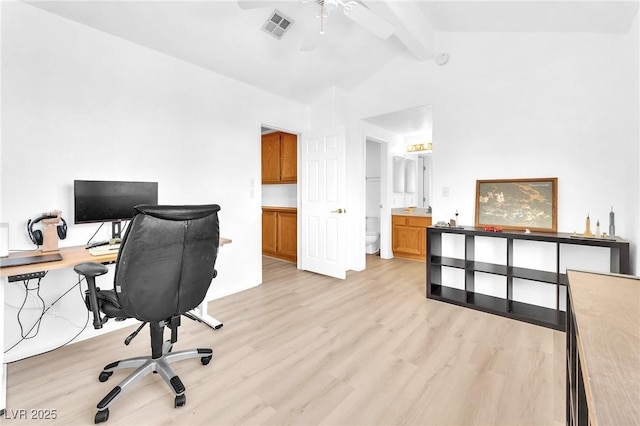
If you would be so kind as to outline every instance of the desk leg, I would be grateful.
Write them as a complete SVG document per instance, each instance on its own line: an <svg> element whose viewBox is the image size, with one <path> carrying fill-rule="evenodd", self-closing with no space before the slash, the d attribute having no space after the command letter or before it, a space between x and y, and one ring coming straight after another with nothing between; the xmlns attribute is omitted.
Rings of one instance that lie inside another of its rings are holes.
<svg viewBox="0 0 640 426"><path fill-rule="evenodd" d="M1 378L0 407L0 416L4 416L6 411L6 389L7 369L7 365L3 361L0 368L2 370L1 374Z"/></svg>
<svg viewBox="0 0 640 426"><path fill-rule="evenodd" d="M211 316L207 313L207 302L205 299L200 305L190 312L193 315L200 321L204 323L213 329L217 329L222 328L223 324L215 318Z"/></svg>

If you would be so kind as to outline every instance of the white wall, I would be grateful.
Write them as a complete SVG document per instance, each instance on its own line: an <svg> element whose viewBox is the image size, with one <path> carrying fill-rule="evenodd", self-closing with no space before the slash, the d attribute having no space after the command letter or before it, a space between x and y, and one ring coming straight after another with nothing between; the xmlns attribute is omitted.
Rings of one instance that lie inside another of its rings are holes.
<svg viewBox="0 0 640 426"><path fill-rule="evenodd" d="M265 185L261 185L262 197L262 206L289 207L297 208L297 190L298 192L297 184L267 184Z"/></svg>
<svg viewBox="0 0 640 426"><path fill-rule="evenodd" d="M636 52L634 64L636 79L635 79L637 98L636 107L640 112L640 12L636 17L634 24L630 32L631 37L635 44L635 52ZM636 275L640 275L640 249L637 244L635 247ZM637 226L636 238L635 243L640 245L640 223ZM637 204L640 205L640 189L635 192L636 197L638 197ZM638 133L640 136L640 118L638 121ZM638 173L638 188L640 188L640 173ZM640 164L640 148L638 154L638 164Z"/></svg>
<svg viewBox="0 0 640 426"><path fill-rule="evenodd" d="M260 123L267 123L298 131L308 126L308 108L167 56L18 2L2 2L2 168L1 172L2 220L11 223L11 249L34 249L25 232L26 221L45 211L60 209L69 224L69 237L60 244L64 246L85 244L98 225L73 225L73 179L158 180L160 203L220 203L221 235L234 241L221 250L217 266L219 273L212 286L210 296L216 297L258 285L262 280L261 257L261 203L259 187ZM49 298L62 292L73 279L72 274L55 274L45 279ZM15 333L17 318L6 316L6 330ZM256 185L251 199L251 181ZM20 303L8 298L6 304ZM87 315L81 307L77 315Z"/></svg>
<svg viewBox="0 0 640 426"><path fill-rule="evenodd" d="M582 232L586 215L605 223L611 205L616 210L616 233L631 240L635 251L638 240L638 187L630 187L625 183L638 181L638 115L637 91L630 90L636 83L631 35L581 35L559 34L515 35L486 34L473 36L446 34L439 37L440 48L453 54L447 72L439 81L443 91L437 106L437 122L434 126L434 136L439 142L434 154L434 195L435 213L459 210L462 223L473 223L475 179L519 177L557 176L559 180L558 205L558 230L566 232ZM440 188L451 187L451 196L444 199Z"/></svg>
<svg viewBox="0 0 640 426"><path fill-rule="evenodd" d="M2 5L0 3L0 166L2 163L2 134L1 130L3 126L2 109L2 104L1 100L3 99L2 86L2 69L3 59L1 54L3 41L2 31L3 11ZM3 181L2 174L0 171L0 222L4 222L3 206L2 202L3 196ZM0 367L0 386L6 387L6 367ZM6 407L6 391L0 391L0 404ZM0 342L4 342L5 333L4 332L4 317L3 320L3 326L0 326ZM5 298L3 289L0 289L0 306L4 306L5 302ZM4 347L1 355L0 353L0 364L5 364ZM0 279L0 285L4 285L3 279Z"/></svg>
<svg viewBox="0 0 640 426"><path fill-rule="evenodd" d="M637 244L640 240L638 171L639 165L638 49L637 22L630 34L550 34L438 33L436 51L450 53L451 59L446 66L438 66L430 61L418 64L408 56L399 57L355 90L350 97L350 117L357 119L426 104L433 104L433 219L447 221L457 209L462 224L474 224L475 179L555 176L559 177L558 212L559 232L582 231L587 212L594 221L607 222L609 208L615 206L617 233L632 242L632 259L637 260ZM450 188L450 197L442 197L442 187Z"/></svg>

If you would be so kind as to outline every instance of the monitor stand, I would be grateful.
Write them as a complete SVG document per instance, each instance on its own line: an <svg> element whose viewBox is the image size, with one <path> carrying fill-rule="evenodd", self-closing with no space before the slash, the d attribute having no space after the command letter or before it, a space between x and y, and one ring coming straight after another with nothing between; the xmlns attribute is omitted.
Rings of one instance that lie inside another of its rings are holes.
<svg viewBox="0 0 640 426"><path fill-rule="evenodd" d="M112 239L121 239L121 228L122 222L120 221L115 221L117 222L112 222Z"/></svg>

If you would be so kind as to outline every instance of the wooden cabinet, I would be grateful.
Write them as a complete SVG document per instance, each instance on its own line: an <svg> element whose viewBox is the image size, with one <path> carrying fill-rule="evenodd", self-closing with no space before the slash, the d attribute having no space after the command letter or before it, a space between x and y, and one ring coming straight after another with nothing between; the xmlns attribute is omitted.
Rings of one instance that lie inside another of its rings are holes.
<svg viewBox="0 0 640 426"><path fill-rule="evenodd" d="M275 207L263 207L262 220L262 253L265 255L293 262L297 262L297 209L293 208Z"/></svg>
<svg viewBox="0 0 640 426"><path fill-rule="evenodd" d="M392 250L395 257L424 261L426 258L426 228L432 225L431 217L392 215Z"/></svg>
<svg viewBox="0 0 640 426"><path fill-rule="evenodd" d="M564 331L566 326L566 313L561 310L562 300L565 296L567 277L562 271L562 265L566 266L566 260L562 255L569 246L604 247L609 249L609 257L610 273L630 274L629 242L617 237L609 240L590 238L574 238L570 234L556 233L543 233L495 232L485 231L481 228L467 227L454 228L442 227L430 227L427 231L427 297L478 310ZM555 253L553 266L544 270L523 266L514 260L522 255L518 248L523 247L522 241L536 242L536 250ZM547 290L550 285L554 296L553 307L524 302L516 297L514 291L516 284L523 282L539 290L541 294L549 294ZM484 261L476 240L488 238L504 249L499 263ZM484 294L482 290L476 291L477 282L488 275L495 277L503 283L500 292L503 296ZM464 255L447 256L443 249L443 238L458 238L463 239Z"/></svg>
<svg viewBox="0 0 640 426"><path fill-rule="evenodd" d="M274 132L262 136L262 151L261 156L262 160L262 183L266 184L297 183L297 136L295 135L283 132Z"/></svg>
<svg viewBox="0 0 640 426"><path fill-rule="evenodd" d="M566 343L566 420L567 426L592 425L639 425L640 421L640 349L640 277L590 273L571 270L567 272L568 280Z"/></svg>

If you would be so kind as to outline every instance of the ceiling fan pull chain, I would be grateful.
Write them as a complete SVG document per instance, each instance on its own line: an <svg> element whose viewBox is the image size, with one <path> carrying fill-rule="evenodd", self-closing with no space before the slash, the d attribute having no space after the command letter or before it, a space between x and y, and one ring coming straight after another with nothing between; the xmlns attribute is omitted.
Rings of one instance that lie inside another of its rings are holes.
<svg viewBox="0 0 640 426"><path fill-rule="evenodd" d="M320 5L321 8L319 16L320 18L320 34L324 35L324 27L323 25L324 21L324 17L328 15L326 15L324 1L322 1Z"/></svg>

